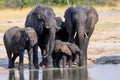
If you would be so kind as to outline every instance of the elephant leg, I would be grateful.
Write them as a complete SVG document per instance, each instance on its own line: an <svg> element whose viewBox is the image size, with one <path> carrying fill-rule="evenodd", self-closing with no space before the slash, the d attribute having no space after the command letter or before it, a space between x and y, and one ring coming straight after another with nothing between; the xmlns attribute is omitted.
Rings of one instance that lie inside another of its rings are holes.
<svg viewBox="0 0 120 80"><path fill-rule="evenodd" d="M35 68L39 69L38 62L38 48L37 43L33 48L33 63L35 67Z"/></svg>
<svg viewBox="0 0 120 80"><path fill-rule="evenodd" d="M56 59L53 59L53 66L56 67Z"/></svg>
<svg viewBox="0 0 120 80"><path fill-rule="evenodd" d="M69 64L70 69L72 66L72 56L67 56Z"/></svg>
<svg viewBox="0 0 120 80"><path fill-rule="evenodd" d="M77 54L73 54L72 57L74 57L73 64L77 66L79 62L79 55Z"/></svg>
<svg viewBox="0 0 120 80"><path fill-rule="evenodd" d="M47 65L47 58L44 58L43 56L46 52L46 50L41 48L42 57L42 61L40 62L39 66L44 67Z"/></svg>
<svg viewBox="0 0 120 80"><path fill-rule="evenodd" d="M56 69L56 61L57 57L56 53L53 52L52 56L53 60L53 65Z"/></svg>
<svg viewBox="0 0 120 80"><path fill-rule="evenodd" d="M62 58L59 54L59 57L56 58L56 67L59 68L60 68L60 62Z"/></svg>
<svg viewBox="0 0 120 80"><path fill-rule="evenodd" d="M19 68L17 69L22 70L23 68L23 60L24 62L23 57L24 52L23 50L20 54L19 52Z"/></svg>
<svg viewBox="0 0 120 80"><path fill-rule="evenodd" d="M40 43L38 43L38 47L39 46L41 50L42 60L39 65L39 66L44 67L46 66L46 59L43 57L46 53L45 46L44 45L40 45Z"/></svg>
<svg viewBox="0 0 120 80"><path fill-rule="evenodd" d="M8 50L7 53L9 63L8 68L13 68L12 57L12 52L11 54Z"/></svg>
<svg viewBox="0 0 120 80"><path fill-rule="evenodd" d="M28 50L29 62L29 69L33 69L34 68L33 61L33 48L31 48Z"/></svg>
<svg viewBox="0 0 120 80"><path fill-rule="evenodd" d="M65 68L66 67L66 63L67 59L66 55L64 54L62 57L63 68Z"/></svg>
<svg viewBox="0 0 120 80"><path fill-rule="evenodd" d="M52 60L52 56L50 54L47 58L47 63L46 67L48 68L52 68L53 67Z"/></svg>
<svg viewBox="0 0 120 80"><path fill-rule="evenodd" d="M14 63L16 59L19 55L18 53L14 53L13 56L12 60L13 66L13 68L14 66L15 68Z"/></svg>

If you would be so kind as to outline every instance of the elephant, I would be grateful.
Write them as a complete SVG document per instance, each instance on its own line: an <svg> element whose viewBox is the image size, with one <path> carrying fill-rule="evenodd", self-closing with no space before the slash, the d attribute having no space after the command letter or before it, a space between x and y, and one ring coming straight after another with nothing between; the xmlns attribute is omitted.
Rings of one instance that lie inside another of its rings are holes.
<svg viewBox="0 0 120 80"><path fill-rule="evenodd" d="M68 41L68 37L69 35L65 27L64 22L61 17L56 17L57 26L59 27L56 32L55 36L55 40L60 40L66 42Z"/></svg>
<svg viewBox="0 0 120 80"><path fill-rule="evenodd" d="M68 40L68 42L72 43L76 43L78 45L82 52L82 58L81 60L83 61L79 62L80 66L88 65L87 64L87 51L89 40L94 30L95 25L98 21L98 15L96 10L94 9L96 8L90 7L85 7L79 6L77 7L70 7L66 10L64 15L65 21L65 26L67 27L65 27L69 35Z"/></svg>
<svg viewBox="0 0 120 80"><path fill-rule="evenodd" d="M64 69L66 65L66 64L67 59L69 63L69 67L73 66L72 65L72 55L76 54L76 56L79 60L79 56L81 55L81 51L77 45L72 43L66 42L64 42L60 40L56 40L55 43L55 48L52 55L53 61L54 68L55 67L60 68L60 64L59 66L60 62L61 58L62 59L63 67Z"/></svg>
<svg viewBox="0 0 120 80"><path fill-rule="evenodd" d="M8 68L12 68L14 67L14 63L17 57L19 56L19 65L18 69L23 69L24 52L24 51L26 48L28 52L29 62L29 68L32 69L35 67L37 69L39 68L38 61L38 43L37 34L34 29L30 27L24 28L20 28L16 26L14 27L13 27L7 30L4 35L3 38L4 43L6 50L8 58L9 63Z"/></svg>
<svg viewBox="0 0 120 80"><path fill-rule="evenodd" d="M48 8L50 7L40 6L39 5L37 6L29 12L26 18L25 25L25 27L29 27L29 26L33 28L34 28L37 33L38 37L38 46L40 47L42 54L43 57L41 58L43 59L40 64L42 67L43 65L48 68L53 66L52 62L52 58L51 55L53 51L54 47L55 39L55 34L58 27L57 26L56 20L55 18L55 14L53 10L54 9Z"/></svg>

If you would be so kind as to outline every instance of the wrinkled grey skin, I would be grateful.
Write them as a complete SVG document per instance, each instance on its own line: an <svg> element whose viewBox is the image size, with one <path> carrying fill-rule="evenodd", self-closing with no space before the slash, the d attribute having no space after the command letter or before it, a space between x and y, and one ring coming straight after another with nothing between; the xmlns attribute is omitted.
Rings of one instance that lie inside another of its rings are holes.
<svg viewBox="0 0 120 80"><path fill-rule="evenodd" d="M35 8L31 10L27 16L25 24L25 27L29 27L29 26L33 28L34 28L37 33L38 37L38 45L41 49L43 58L42 62L40 64L41 66L44 65L47 67L52 67L52 60L51 55L53 51L54 47L55 35L57 27L56 21L55 19L55 15L53 9L49 8L50 7L36 6Z"/></svg>
<svg viewBox="0 0 120 80"><path fill-rule="evenodd" d="M81 64L80 62L81 67L83 65L87 65L87 49L89 41L90 38L94 30L95 24L97 23L98 19L98 15L96 11L93 7L85 7L85 8L80 6L78 7L69 7L65 12L65 16L64 14L65 20L65 24L67 31L69 35L68 41L72 43L75 42L79 47L82 51L83 55L82 56L83 59L81 60L83 60Z"/></svg>
<svg viewBox="0 0 120 80"><path fill-rule="evenodd" d="M64 42L60 40L56 40L55 43L55 48L52 55L53 61L54 68L55 67L60 68L60 61L62 58L63 68L67 67L66 66L66 62L68 59L69 65L70 68L72 65L72 57L74 56L71 56L75 54L76 56L76 58L80 59L79 56L81 55L81 51L78 46L72 43L66 42Z"/></svg>
<svg viewBox="0 0 120 80"><path fill-rule="evenodd" d="M23 69L23 60L24 50L27 49L29 58L29 67L30 69L36 67L34 68L39 68L38 63L38 52L37 35L34 29L29 27L27 28L23 28L13 27L9 29L5 32L3 40L4 40L4 44L6 49L7 54L9 63L8 68L12 68L14 67L14 63L17 57L19 56L19 69Z"/></svg>

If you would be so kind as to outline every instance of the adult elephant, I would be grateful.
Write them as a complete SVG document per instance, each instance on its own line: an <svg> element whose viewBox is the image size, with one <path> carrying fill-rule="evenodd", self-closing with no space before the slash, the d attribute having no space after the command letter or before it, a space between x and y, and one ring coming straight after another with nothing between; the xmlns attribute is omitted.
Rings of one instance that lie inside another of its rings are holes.
<svg viewBox="0 0 120 80"><path fill-rule="evenodd" d="M47 67L51 67L53 66L52 64L52 60L51 55L53 51L54 47L55 35L57 26L55 16L53 9L52 9L48 7L40 6L36 6L35 8L30 11L30 12L27 16L25 24L25 27L29 27L29 26L34 28L36 30L38 37L38 46L41 48L42 56L44 56L42 62L40 63L42 67L42 65L43 65Z"/></svg>
<svg viewBox="0 0 120 80"><path fill-rule="evenodd" d="M89 41L90 38L94 30L95 24L97 23L98 19L98 15L96 10L92 7L85 7L85 8L80 6L78 7L69 7L65 12L64 19L65 17L65 23L66 29L69 35L68 41L72 43L75 42L79 47L82 51L82 56L83 60L82 58L82 63L79 63L79 65L87 65L87 49Z"/></svg>
<svg viewBox="0 0 120 80"><path fill-rule="evenodd" d="M36 67L34 68L39 68L38 63L38 51L37 47L38 48L37 42L38 38L37 40L37 35L34 29L29 27L27 28L22 28L22 29L17 27L13 27L9 29L5 32L3 40L4 40L4 43L6 50L8 58L9 64L8 68L13 68L14 66L14 62L19 55L19 69L23 69L23 60L24 50L27 49L29 57L29 65L30 65L29 67L30 69Z"/></svg>

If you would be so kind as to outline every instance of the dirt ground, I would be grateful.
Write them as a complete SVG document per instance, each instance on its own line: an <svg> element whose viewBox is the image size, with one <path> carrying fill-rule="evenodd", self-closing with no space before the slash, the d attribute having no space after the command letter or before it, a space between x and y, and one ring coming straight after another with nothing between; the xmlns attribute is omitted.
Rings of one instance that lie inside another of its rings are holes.
<svg viewBox="0 0 120 80"><path fill-rule="evenodd" d="M92 61L102 56L115 56L113 55L117 56L120 55L120 23L119 25L120 21L120 10L108 10L104 11L98 11L99 16L99 20L96 27L95 28L93 35L91 37L88 48L88 65L90 65L95 64ZM5 69L7 68L8 62L7 57L3 43L3 36L4 32L0 33L0 70ZM10 20L6 21L0 21L0 25L19 25L17 26L22 25L24 25L25 18L21 18L23 19Z"/></svg>

